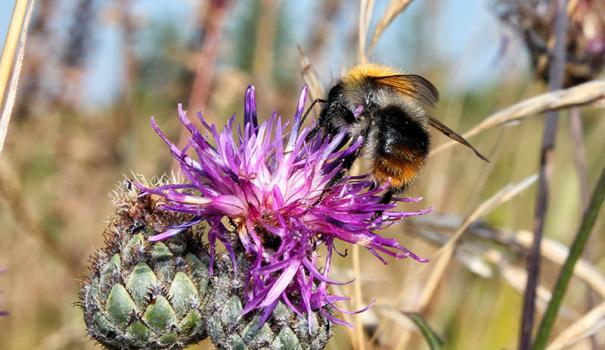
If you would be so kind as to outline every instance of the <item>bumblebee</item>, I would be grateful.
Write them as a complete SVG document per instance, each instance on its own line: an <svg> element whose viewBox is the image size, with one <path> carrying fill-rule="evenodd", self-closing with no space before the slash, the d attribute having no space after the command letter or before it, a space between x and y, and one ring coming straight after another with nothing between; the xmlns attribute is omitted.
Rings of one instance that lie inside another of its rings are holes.
<svg viewBox="0 0 605 350"><path fill-rule="evenodd" d="M374 179L378 184L390 182L390 195L404 191L415 179L419 171L424 165L430 150L430 138L429 127L433 127L452 139L472 149L479 158L489 161L465 139L457 133L430 115L428 111L438 103L438 92L434 85L420 75L401 73L390 67L374 64L361 64L351 69L330 89L319 116L317 129L322 129L331 136L345 130L349 140L355 140L361 136L363 143L358 154L353 154L347 159L343 159L343 168L350 168L358 155L369 160Z"/></svg>

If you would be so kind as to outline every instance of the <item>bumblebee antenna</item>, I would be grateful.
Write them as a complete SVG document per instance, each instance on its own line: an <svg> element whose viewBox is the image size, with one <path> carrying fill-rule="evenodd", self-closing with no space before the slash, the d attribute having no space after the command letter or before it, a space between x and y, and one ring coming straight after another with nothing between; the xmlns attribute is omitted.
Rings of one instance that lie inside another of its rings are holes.
<svg viewBox="0 0 605 350"><path fill-rule="evenodd" d="M328 102L325 100L320 98L316 98L310 105L304 114L299 125L299 129L301 127L315 105L315 104L319 102L322 103Z"/></svg>

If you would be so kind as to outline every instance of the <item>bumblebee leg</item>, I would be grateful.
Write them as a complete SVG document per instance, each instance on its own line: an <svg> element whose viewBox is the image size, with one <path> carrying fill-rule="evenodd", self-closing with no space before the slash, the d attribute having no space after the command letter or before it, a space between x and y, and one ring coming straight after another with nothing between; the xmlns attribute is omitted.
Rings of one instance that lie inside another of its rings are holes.
<svg viewBox="0 0 605 350"><path fill-rule="evenodd" d="M394 195L394 191L390 189L383 195L383 197L380 202L382 204L386 204L390 203Z"/></svg>
<svg viewBox="0 0 605 350"><path fill-rule="evenodd" d="M389 189L383 196L379 203L382 204L386 204L390 203L393 197L395 192L393 190ZM375 219L381 216L383 212L383 210L377 210L374 215L374 219Z"/></svg>

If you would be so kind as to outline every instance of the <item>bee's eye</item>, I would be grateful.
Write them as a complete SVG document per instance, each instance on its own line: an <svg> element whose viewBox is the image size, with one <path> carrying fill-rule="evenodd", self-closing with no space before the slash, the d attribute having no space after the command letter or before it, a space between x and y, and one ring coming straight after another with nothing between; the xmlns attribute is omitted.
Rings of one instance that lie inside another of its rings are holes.
<svg viewBox="0 0 605 350"><path fill-rule="evenodd" d="M340 84L336 84L338 85L333 86L328 93L328 100L337 100L339 99L341 94L342 94L342 87Z"/></svg>

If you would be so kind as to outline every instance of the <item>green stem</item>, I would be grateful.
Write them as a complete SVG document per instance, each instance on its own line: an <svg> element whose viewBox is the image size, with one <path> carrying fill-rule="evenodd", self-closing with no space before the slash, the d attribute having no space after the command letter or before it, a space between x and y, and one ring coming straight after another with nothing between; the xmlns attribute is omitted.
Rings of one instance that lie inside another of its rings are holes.
<svg viewBox="0 0 605 350"><path fill-rule="evenodd" d="M570 249L569 254L561 270L560 275L553 291L552 296L539 328L533 348L533 350L541 350L545 348L561 305L564 296L573 273L574 267L581 256L582 252L592 230L602 203L605 197L605 169L604 167L593 193L588 207L585 213L580 227L573 243Z"/></svg>

